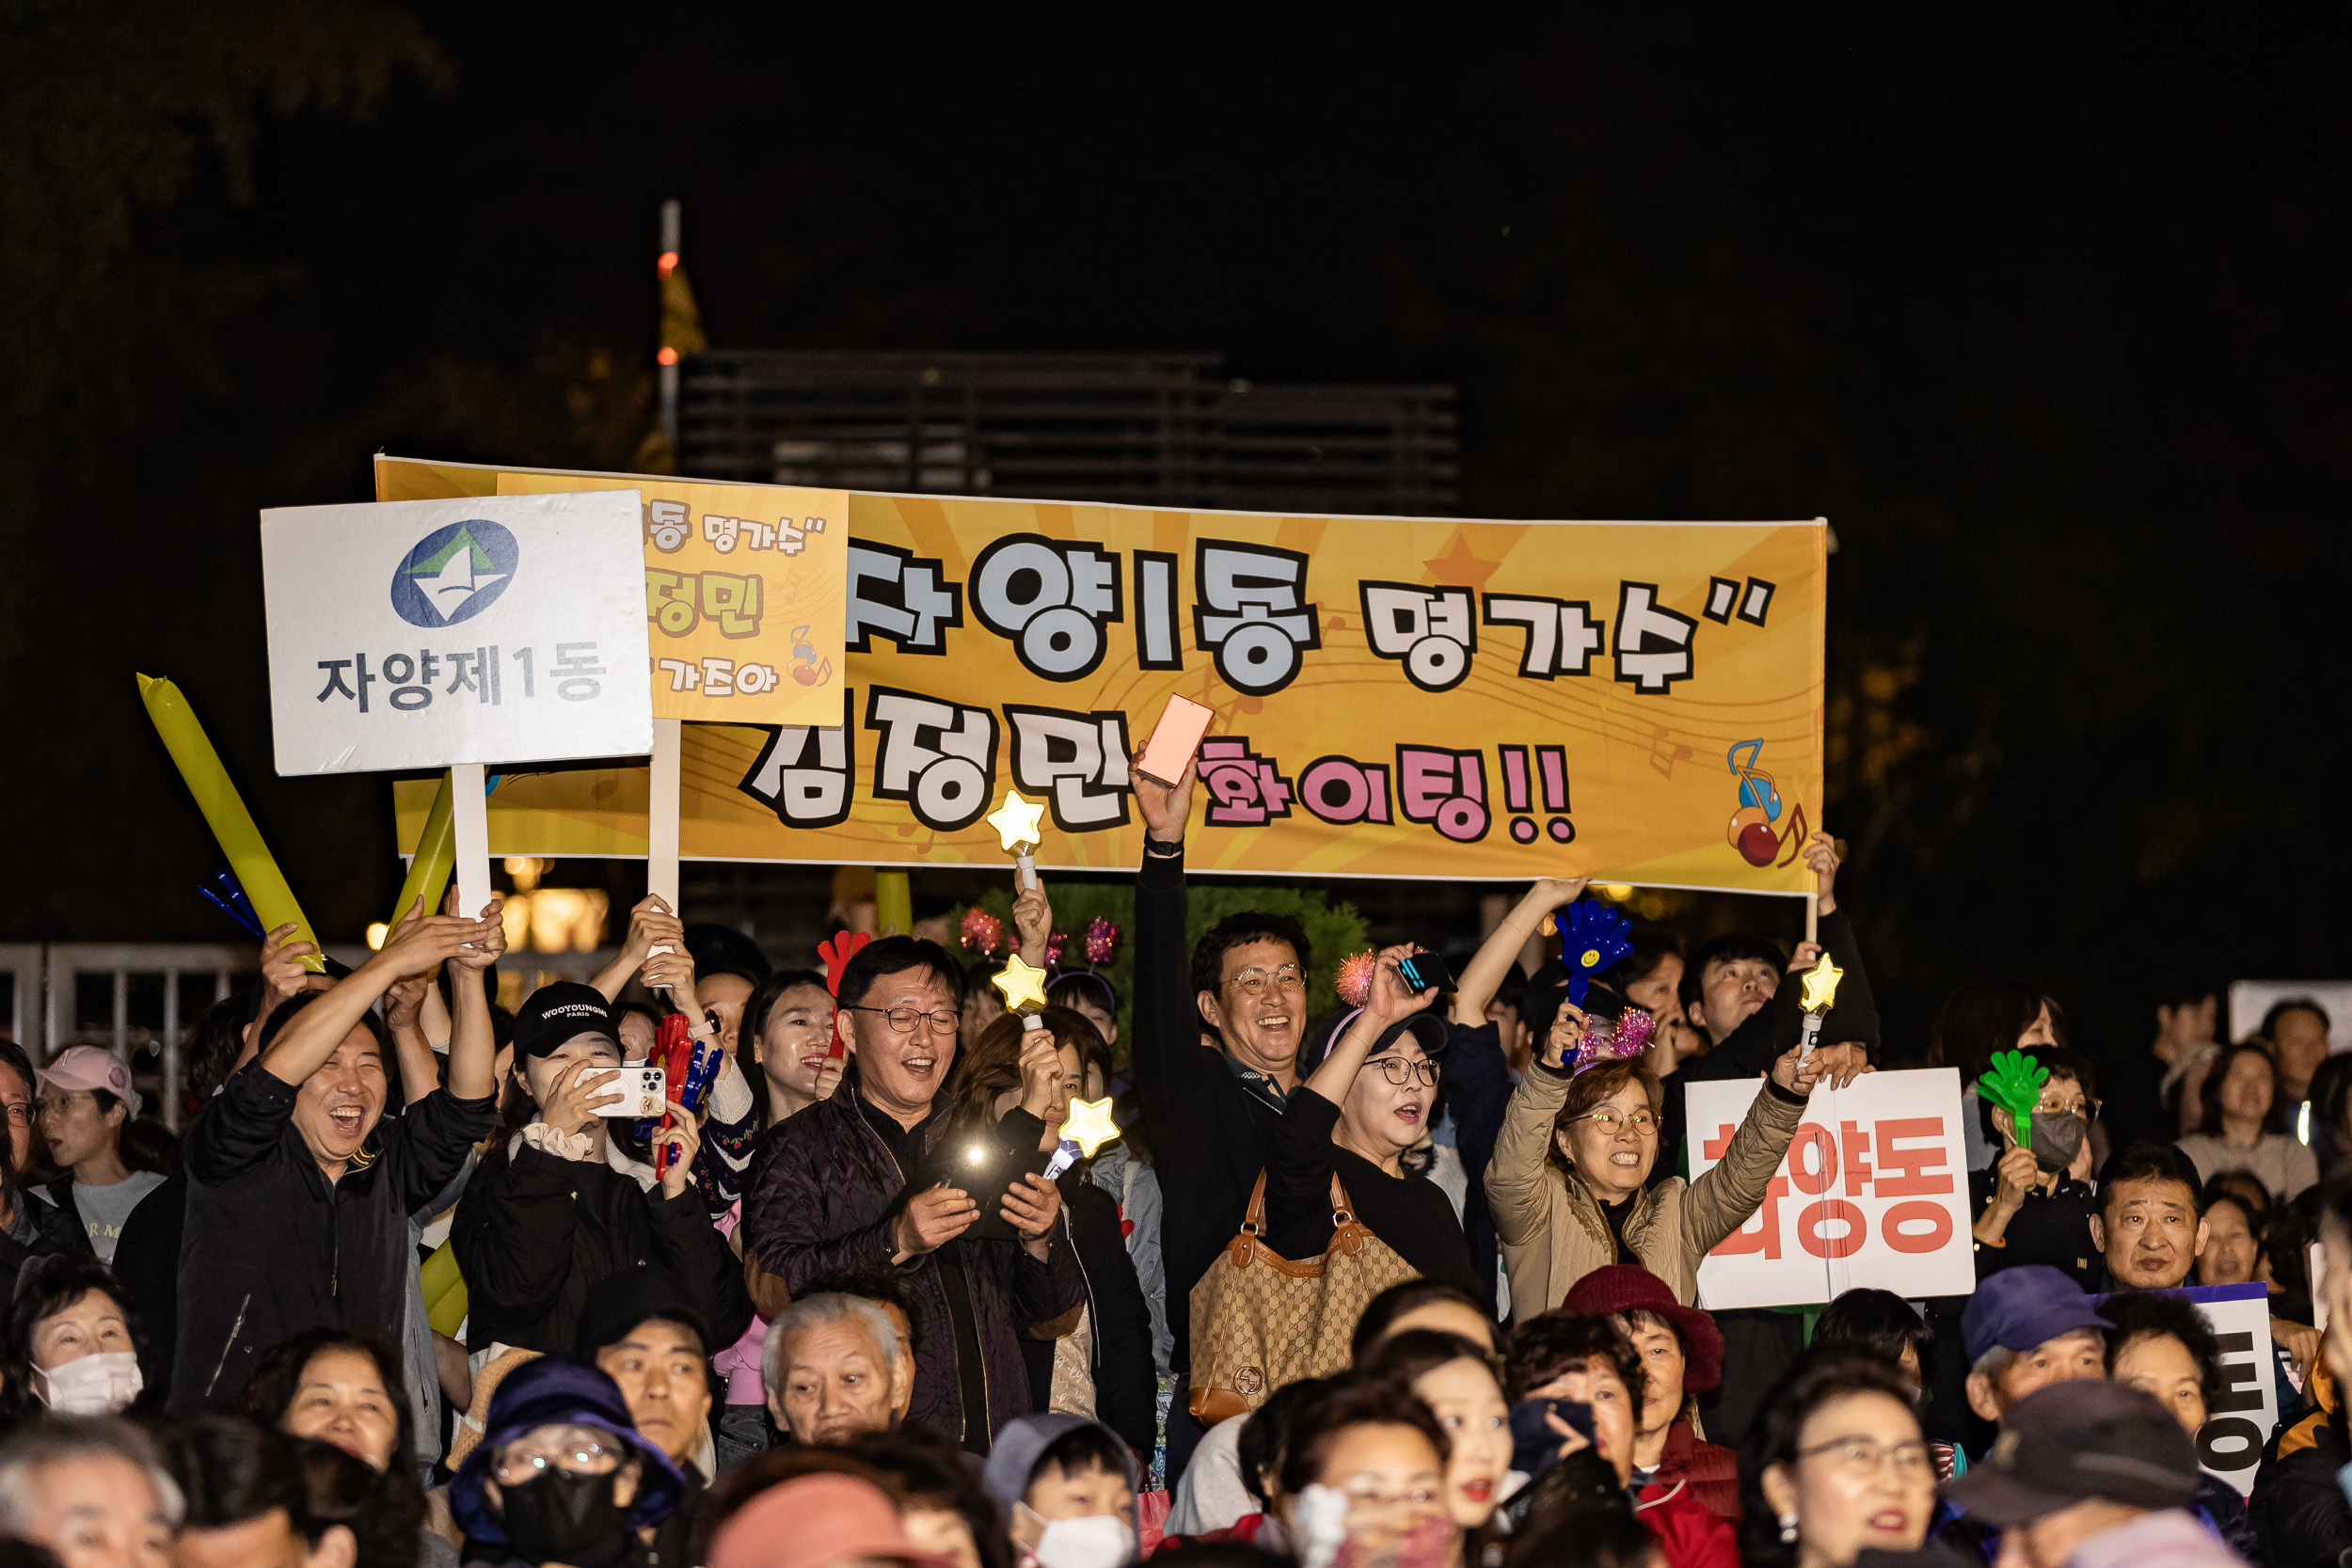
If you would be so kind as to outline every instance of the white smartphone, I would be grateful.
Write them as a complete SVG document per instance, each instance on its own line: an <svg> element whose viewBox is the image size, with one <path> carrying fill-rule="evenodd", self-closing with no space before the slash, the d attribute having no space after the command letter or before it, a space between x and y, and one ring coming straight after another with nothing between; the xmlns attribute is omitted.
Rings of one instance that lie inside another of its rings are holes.
<svg viewBox="0 0 2352 1568"><path fill-rule="evenodd" d="M615 1078L604 1085L601 1092L608 1094L618 1092L621 1098L600 1105L595 1113L602 1117L633 1119L658 1117L663 1114L667 1101L664 1070L660 1068L640 1064L627 1064L617 1069Z"/></svg>

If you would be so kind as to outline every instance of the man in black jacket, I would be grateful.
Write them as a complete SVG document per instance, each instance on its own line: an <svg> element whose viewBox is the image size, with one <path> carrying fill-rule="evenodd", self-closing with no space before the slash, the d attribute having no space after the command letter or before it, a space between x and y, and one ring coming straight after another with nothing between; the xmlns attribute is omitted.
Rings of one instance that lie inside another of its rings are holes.
<svg viewBox="0 0 2352 1568"><path fill-rule="evenodd" d="M1246 912L1230 916L1203 936L1186 960L1184 842L1198 772L1189 765L1171 788L1131 771L1132 788L1148 830L1136 894L1133 1067L1136 1090L1148 1122L1165 1202L1161 1232L1173 1364L1181 1382L1189 1369L1190 1291L1242 1225L1272 1133L1298 1080L1297 1058L1308 1021L1305 974L1311 957L1302 927L1286 915ZM1170 1415L1171 1471L1194 1436L1181 1386Z"/></svg>
<svg viewBox="0 0 2352 1568"><path fill-rule="evenodd" d="M973 1196L939 1178L934 1148L946 1127L950 1108L940 1093L956 1063L962 974L943 948L927 941L894 935L859 949L838 974L835 1027L852 1060L835 1094L768 1131L754 1156L739 1230L756 1300L782 1306L782 1292L803 1292L819 1275L844 1268L888 1267L907 1277L920 1308L911 1418L982 1453L1004 1424L1031 1411L1031 1390L1019 1342L1025 1332L1063 1333L1087 1296L1054 1184L1031 1174L1008 1186L999 1212L1017 1240L966 1238L981 1215ZM1046 1128L1033 1105L1050 1102L1058 1064L1049 1051L1041 1101L1025 1072L1024 1099L996 1124L994 1151L979 1146L954 1151L995 1168L1020 1168L1037 1154Z"/></svg>
<svg viewBox="0 0 2352 1568"><path fill-rule="evenodd" d="M174 1417L236 1404L262 1353L300 1329L331 1324L403 1343L408 1276L416 1268L406 1216L448 1186L492 1119L492 1032L487 1002L478 985L459 986L447 1086L418 1101L395 1123L381 1127L391 1048L373 1006L395 982L447 961L475 973L494 963L504 946L497 901L478 920L412 914L397 925L381 950L340 984L281 1003L265 1023L259 1057L233 1074L184 1133L185 1241L179 1278L179 1335L168 1409Z"/></svg>

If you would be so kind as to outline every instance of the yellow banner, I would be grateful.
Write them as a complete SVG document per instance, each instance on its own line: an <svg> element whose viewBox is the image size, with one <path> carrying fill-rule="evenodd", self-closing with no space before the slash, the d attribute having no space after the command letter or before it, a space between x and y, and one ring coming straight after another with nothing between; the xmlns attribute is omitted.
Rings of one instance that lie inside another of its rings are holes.
<svg viewBox="0 0 2352 1568"><path fill-rule="evenodd" d="M843 569L850 535L847 492L789 486L706 483L667 477L510 469L463 464L432 464L378 456L375 478L378 501L634 488L640 491L655 718L707 722L802 724L837 721L843 688Z"/></svg>
<svg viewBox="0 0 2352 1568"><path fill-rule="evenodd" d="M1196 871L1488 879L1582 874L1612 881L1794 895L1810 884L1796 850L1818 821L1821 796L1825 525L1510 522L1296 516L849 493L842 686L822 688L830 726L695 723L684 732L681 842L687 859L1006 864L986 814L1010 786L1049 806L1041 865L1100 871L1134 865L1142 835L1124 770L1173 693L1215 709L1187 862ZM608 768L509 777L490 800L492 847L499 853L631 856L645 852L644 769ZM572 488L587 478L676 491L769 488L504 471L497 485ZM454 468L378 459L385 499L421 493ZM397 786L401 838L412 843L433 794L431 781Z"/></svg>

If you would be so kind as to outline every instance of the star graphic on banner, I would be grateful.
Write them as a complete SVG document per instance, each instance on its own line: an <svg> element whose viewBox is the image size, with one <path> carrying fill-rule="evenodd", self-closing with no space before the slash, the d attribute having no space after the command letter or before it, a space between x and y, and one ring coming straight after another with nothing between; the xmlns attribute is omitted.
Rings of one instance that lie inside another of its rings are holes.
<svg viewBox="0 0 2352 1568"><path fill-rule="evenodd" d="M1076 1142L1085 1155L1091 1159L1103 1145L1120 1137L1120 1132L1112 1119L1112 1100L1107 1097L1098 1101L1073 1100L1060 1131L1062 1139Z"/></svg>
<svg viewBox="0 0 2352 1568"><path fill-rule="evenodd" d="M1002 848L1006 851L1017 853L1026 849L1033 850L1041 839L1041 820L1044 808L1041 802L1028 802L1015 790L1008 788L1005 800L998 809L984 819L998 831Z"/></svg>
<svg viewBox="0 0 2352 1568"><path fill-rule="evenodd" d="M1844 973L1834 962L1827 953L1823 953L1815 966L1805 974L1802 999L1803 1010L1808 1012L1824 1012L1832 1007Z"/></svg>
<svg viewBox="0 0 2352 1568"><path fill-rule="evenodd" d="M991 981L1002 994L1007 1011L1018 1011L1025 1006L1042 1008L1046 1004L1045 983L1048 973L1028 964L1016 953L1008 958L1004 969Z"/></svg>
<svg viewBox="0 0 2352 1568"><path fill-rule="evenodd" d="M1457 529L1447 552L1442 556L1422 562L1437 582L1465 584L1481 590L1502 563L1480 559L1471 551L1465 532Z"/></svg>

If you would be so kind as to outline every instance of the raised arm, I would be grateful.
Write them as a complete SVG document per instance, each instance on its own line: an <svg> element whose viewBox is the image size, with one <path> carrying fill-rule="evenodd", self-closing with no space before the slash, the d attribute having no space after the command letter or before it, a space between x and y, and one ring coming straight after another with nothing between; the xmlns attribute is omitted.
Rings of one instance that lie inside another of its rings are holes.
<svg viewBox="0 0 2352 1568"><path fill-rule="evenodd" d="M1020 872L1016 869L1014 876L1016 895L1013 906L1014 923L1019 941L1018 950L1022 959L1033 968L1046 968L1053 924L1053 910L1041 878L1036 887L1022 887Z"/></svg>
<svg viewBox="0 0 2352 1568"><path fill-rule="evenodd" d="M1761 1204L1773 1175L1801 1121L1812 1089L1823 1074L1820 1051L1801 1061L1793 1045L1774 1062L1771 1075L1718 1162L1694 1180L1682 1207L1683 1243L1694 1262L1743 1225Z"/></svg>
<svg viewBox="0 0 2352 1568"><path fill-rule="evenodd" d="M1524 1245L1547 1233L1551 1196L1545 1171L1553 1142L1555 1123L1573 1079L1564 1066L1565 1054L1582 1029L1586 1017L1565 1001L1543 1046L1510 1097L1485 1176L1485 1188L1500 1242L1514 1246Z"/></svg>
<svg viewBox="0 0 2352 1568"><path fill-rule="evenodd" d="M502 930L493 904L490 918L480 920L423 915L421 898L369 960L294 1016L261 1057L262 1069L286 1085L297 1087L319 1069L376 1002L401 978L422 974L465 950L466 943L502 943ZM476 1094L487 1094L488 1062L482 1064L483 1087Z"/></svg>
<svg viewBox="0 0 2352 1568"><path fill-rule="evenodd" d="M1458 977L1450 1017L1454 1023L1472 1028L1486 1021L1486 1010L1506 974L1517 961L1518 956L1551 911L1576 900L1588 884L1589 879L1538 879L1486 940Z"/></svg>
<svg viewBox="0 0 2352 1568"><path fill-rule="evenodd" d="M489 1097L495 1092L494 1067L496 1049L492 1018L482 976L504 952L501 901L494 897L477 925L484 932L469 945L460 946L449 955L454 1004L449 1058L449 1091L453 1099L471 1101Z"/></svg>
<svg viewBox="0 0 2352 1568"><path fill-rule="evenodd" d="M1147 1116L1157 1120L1168 1115L1184 1090L1211 1070L1223 1071L1200 1046L1201 1029L1197 1002L1190 984L1183 848L1197 773L1189 765L1171 789L1130 771L1131 786L1147 828L1147 840L1137 877L1135 907L1133 1032L1131 1056L1138 1094Z"/></svg>

